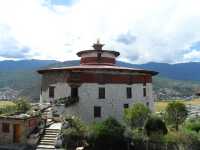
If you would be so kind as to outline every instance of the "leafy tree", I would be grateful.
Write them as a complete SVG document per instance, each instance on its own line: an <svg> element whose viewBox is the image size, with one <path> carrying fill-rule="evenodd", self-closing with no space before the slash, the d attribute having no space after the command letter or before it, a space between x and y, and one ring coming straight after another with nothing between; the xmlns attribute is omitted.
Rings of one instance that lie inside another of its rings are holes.
<svg viewBox="0 0 200 150"><path fill-rule="evenodd" d="M132 128L140 128L144 127L144 124L148 117L149 117L150 113L150 112L149 108L144 105L145 104L139 103L134 104L131 108L126 109L125 112L124 118L127 124Z"/></svg>
<svg viewBox="0 0 200 150"><path fill-rule="evenodd" d="M170 124L175 125L175 128L178 132L179 126L179 125L183 123L187 116L187 109L185 105L185 104L175 101L177 102L171 102L167 105L166 110L165 118L168 122Z"/></svg>
<svg viewBox="0 0 200 150"><path fill-rule="evenodd" d="M167 134L168 131L166 126L165 123L166 122L162 122L164 121L158 117L150 117L145 124L145 128L144 126L146 132L148 136L150 136L154 134L159 135L163 135Z"/></svg>
<svg viewBox="0 0 200 150"><path fill-rule="evenodd" d="M92 149L95 150L101 150L105 149L112 150L120 150L125 149L124 134L125 128L119 122L114 119L111 117L100 123L96 123L92 128L92 132L90 136L90 144Z"/></svg>
<svg viewBox="0 0 200 150"><path fill-rule="evenodd" d="M62 129L63 141L63 145L68 149L73 149L73 150L77 147L80 146L84 146L86 142L85 142L87 131L87 130L86 126L82 123L80 119L76 117L69 117L65 119L68 124L68 128L64 129Z"/></svg>
<svg viewBox="0 0 200 150"><path fill-rule="evenodd" d="M31 105L29 101L30 100L28 100L25 98L21 98L15 101L15 102L17 109L18 112L25 113L29 110L31 109Z"/></svg>

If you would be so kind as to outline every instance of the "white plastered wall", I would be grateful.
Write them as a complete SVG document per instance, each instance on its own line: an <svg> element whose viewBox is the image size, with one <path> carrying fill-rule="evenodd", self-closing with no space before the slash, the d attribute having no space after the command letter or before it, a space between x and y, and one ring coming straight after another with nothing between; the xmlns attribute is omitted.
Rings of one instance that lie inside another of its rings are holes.
<svg viewBox="0 0 200 150"><path fill-rule="evenodd" d="M143 95L143 88L144 88L143 84L133 84L129 85L125 84L111 84L83 83L79 88L79 102L76 104L66 108L64 107L58 107L54 109L56 109L61 113L65 115L75 115L79 117L84 121L90 123L88 122L92 122L104 119L110 116L112 116L121 121L123 117L124 110L123 106L125 105L123 104L129 104L129 107L135 103L137 102L141 102L145 104L149 103L149 106L152 111L154 106L154 103L152 91L152 85L151 83L147 83L145 87L146 87L146 91L147 95L145 98ZM50 85L51 86L55 86L55 99L70 96L71 92L71 90L70 86L66 83L56 83L58 84ZM101 118L94 118L94 106L100 106L101 108ZM105 99L99 99L98 97L99 93L98 92L99 87L105 87ZM132 90L132 98L128 99L126 97L126 88L131 86ZM48 96L49 95L49 91L47 89L46 91L42 93L42 98L48 100L50 100Z"/></svg>

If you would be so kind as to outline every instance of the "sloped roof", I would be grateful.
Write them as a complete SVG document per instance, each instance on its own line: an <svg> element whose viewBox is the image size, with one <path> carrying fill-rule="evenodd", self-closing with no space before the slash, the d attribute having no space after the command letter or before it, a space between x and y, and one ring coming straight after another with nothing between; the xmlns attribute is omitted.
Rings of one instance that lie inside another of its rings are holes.
<svg viewBox="0 0 200 150"><path fill-rule="evenodd" d="M117 66L101 65L79 65L81 66L76 66L64 67L54 68L50 68L39 70L38 69L38 73L42 74L43 73L47 72L60 71L95 71L99 70L106 71L111 71L128 72L133 72L144 73L153 75L157 75L158 73L158 72L136 68L121 67Z"/></svg>

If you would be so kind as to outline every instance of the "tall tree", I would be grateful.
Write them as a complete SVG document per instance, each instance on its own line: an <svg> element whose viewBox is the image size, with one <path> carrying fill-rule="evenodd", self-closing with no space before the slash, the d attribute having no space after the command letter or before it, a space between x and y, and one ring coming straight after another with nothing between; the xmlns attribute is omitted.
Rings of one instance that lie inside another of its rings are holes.
<svg viewBox="0 0 200 150"><path fill-rule="evenodd" d="M187 116L188 112L186 107L185 104L182 103L177 101L178 102L171 102L167 105L165 118L168 123L174 125L175 125L175 128L178 132L179 126L179 125L183 123L185 120Z"/></svg>
<svg viewBox="0 0 200 150"><path fill-rule="evenodd" d="M127 124L132 128L137 128L144 127L144 124L146 120L147 120L150 114L150 112L149 108L144 105L145 104L139 103L134 104L131 108L126 109L125 112L124 118Z"/></svg>

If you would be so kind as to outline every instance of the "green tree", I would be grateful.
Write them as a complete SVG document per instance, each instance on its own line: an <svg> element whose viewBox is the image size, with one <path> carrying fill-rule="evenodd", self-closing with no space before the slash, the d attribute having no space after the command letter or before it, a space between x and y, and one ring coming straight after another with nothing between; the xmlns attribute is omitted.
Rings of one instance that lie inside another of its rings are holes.
<svg viewBox="0 0 200 150"><path fill-rule="evenodd" d="M166 109L165 118L169 124L170 124L174 125L176 130L178 131L179 127L179 125L183 123L185 120L187 116L188 112L186 107L185 104L184 104L180 102L176 101L177 102L171 102L167 105Z"/></svg>
<svg viewBox="0 0 200 150"><path fill-rule="evenodd" d="M67 122L68 126L66 129L62 129L62 133L64 140L63 139L63 144L65 148L70 150L70 149L74 150L76 147L81 146L85 146L86 144L85 140L86 142L87 127L83 124L79 118L75 117L67 117L65 121Z"/></svg>
<svg viewBox="0 0 200 150"><path fill-rule="evenodd" d="M132 106L132 107L125 110L124 118L126 123L132 128L143 128L144 126L145 121L146 121L150 114L150 112L149 108L144 105L145 104L139 103L137 103Z"/></svg>
<svg viewBox="0 0 200 150"><path fill-rule="evenodd" d="M166 125L164 121L158 117L153 116L149 118L148 119L146 123L145 122L145 127L144 127L146 132L148 136L155 135L163 135L167 134L168 131Z"/></svg>
<svg viewBox="0 0 200 150"><path fill-rule="evenodd" d="M93 150L101 150L105 149L110 150L120 150L125 149L124 135L125 127L121 125L118 121L111 117L100 123L96 123L92 128L91 130L92 130L90 135L89 142Z"/></svg>
<svg viewBox="0 0 200 150"><path fill-rule="evenodd" d="M24 98L21 98L15 101L15 102L17 109L18 112L25 113L29 110L31 109L31 105L28 99Z"/></svg>

